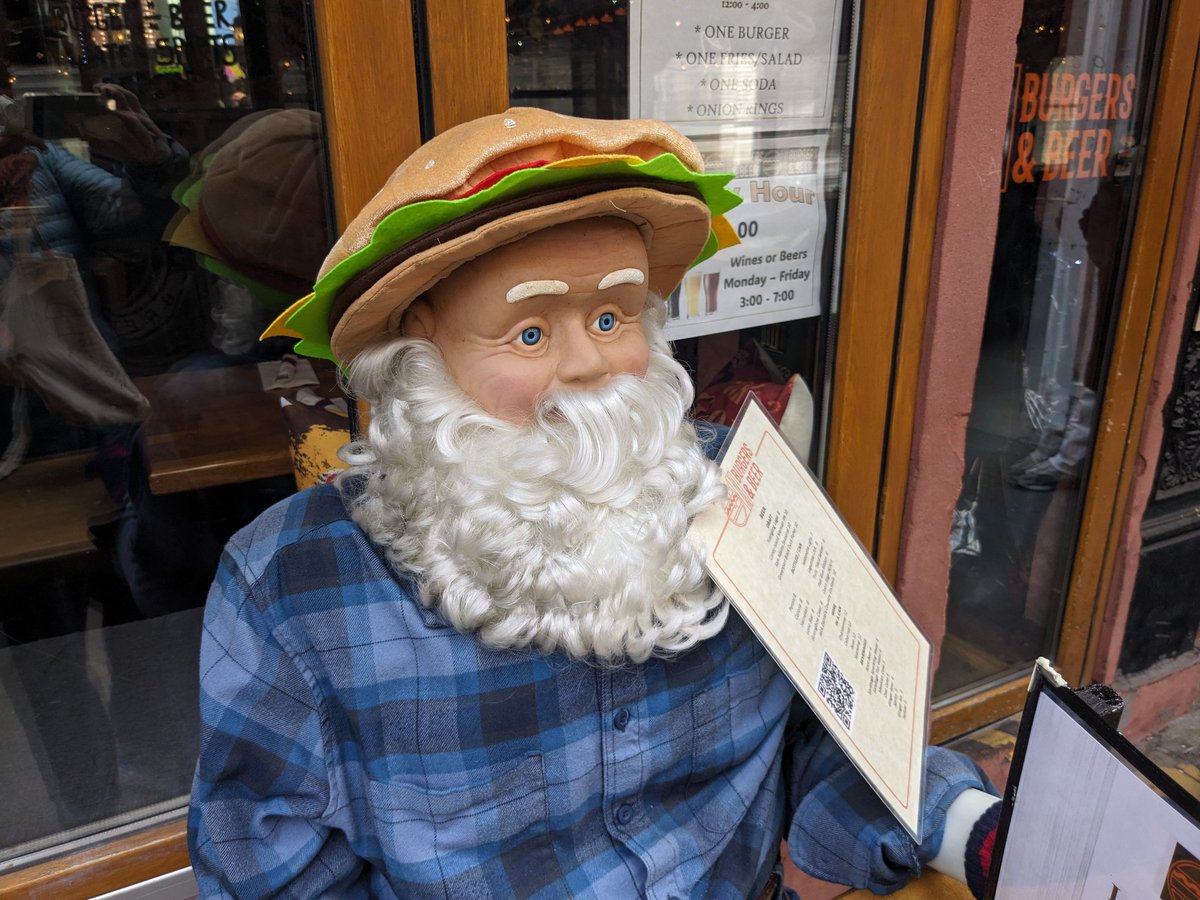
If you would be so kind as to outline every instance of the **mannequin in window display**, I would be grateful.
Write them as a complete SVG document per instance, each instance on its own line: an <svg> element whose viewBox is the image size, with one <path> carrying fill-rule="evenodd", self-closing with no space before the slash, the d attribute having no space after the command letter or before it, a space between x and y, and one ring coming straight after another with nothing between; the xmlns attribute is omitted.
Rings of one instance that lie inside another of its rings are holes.
<svg viewBox="0 0 1200 900"><path fill-rule="evenodd" d="M277 329L302 337L298 350L341 360L354 393L372 406L370 430L344 454L351 466L339 479L278 504L230 542L210 595L201 651L202 738L189 829L192 858L204 896L780 896L780 840L800 867L828 880L885 890L899 887L929 862L979 881L979 850L997 808L974 764L936 747L928 755L926 834L919 847L894 821L704 573L701 551L685 538L691 519L725 491L712 456L722 435L686 418L693 389L662 337L664 302L690 263L722 243L722 214L737 203L687 140L660 122L598 122L516 108L451 129L412 155L354 221L326 260L315 293L281 317Z"/></svg>

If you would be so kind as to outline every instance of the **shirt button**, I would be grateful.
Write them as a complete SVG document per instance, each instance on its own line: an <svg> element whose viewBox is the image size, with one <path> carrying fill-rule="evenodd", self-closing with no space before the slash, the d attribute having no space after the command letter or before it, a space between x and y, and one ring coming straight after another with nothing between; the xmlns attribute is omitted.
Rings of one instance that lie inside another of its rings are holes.
<svg viewBox="0 0 1200 900"><path fill-rule="evenodd" d="M613 716L613 723L616 729L623 732L626 728L630 719L630 714L627 708L622 708Z"/></svg>
<svg viewBox="0 0 1200 900"><path fill-rule="evenodd" d="M618 807L616 814L616 818L619 824L626 825L631 821L634 815L634 810L632 805L626 804Z"/></svg>

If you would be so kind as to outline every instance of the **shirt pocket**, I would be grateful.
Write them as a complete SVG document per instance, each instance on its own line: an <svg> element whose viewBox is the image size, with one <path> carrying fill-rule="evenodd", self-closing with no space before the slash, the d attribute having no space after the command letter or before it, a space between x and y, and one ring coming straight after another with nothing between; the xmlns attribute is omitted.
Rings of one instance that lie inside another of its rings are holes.
<svg viewBox="0 0 1200 900"><path fill-rule="evenodd" d="M740 823L761 787L761 777L768 765L756 759L756 752L766 735L760 704L770 667L760 661L695 694L692 699L693 739L692 765L686 788L688 806L704 829L716 835L726 835Z"/></svg>
<svg viewBox="0 0 1200 900"><path fill-rule="evenodd" d="M368 781L369 798L384 859L399 869L401 879L411 885L428 881L447 868L465 874L491 860L500 860L519 853L522 847L546 833L548 820L545 771L542 753L527 754L508 767L497 771L423 773L420 780Z"/></svg>

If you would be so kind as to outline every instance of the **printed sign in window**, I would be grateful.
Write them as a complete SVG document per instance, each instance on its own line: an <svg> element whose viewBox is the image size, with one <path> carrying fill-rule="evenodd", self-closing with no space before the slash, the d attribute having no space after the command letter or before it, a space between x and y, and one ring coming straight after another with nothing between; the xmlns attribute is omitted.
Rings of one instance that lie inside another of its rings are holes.
<svg viewBox="0 0 1200 900"><path fill-rule="evenodd" d="M830 124L841 18L841 0L799 3L777 0L640 0L631 4L630 115L665 120L686 133L710 132L729 123L756 123L772 130L827 130Z"/></svg>
<svg viewBox="0 0 1200 900"><path fill-rule="evenodd" d="M737 176L728 186L743 197L743 203L726 215L742 243L726 249L690 270L679 287L668 297L667 338L676 339L820 315L821 309L821 255L825 228L824 159L826 140L825 135L777 139L755 139L749 134L743 139L697 140L708 171L736 172Z"/></svg>

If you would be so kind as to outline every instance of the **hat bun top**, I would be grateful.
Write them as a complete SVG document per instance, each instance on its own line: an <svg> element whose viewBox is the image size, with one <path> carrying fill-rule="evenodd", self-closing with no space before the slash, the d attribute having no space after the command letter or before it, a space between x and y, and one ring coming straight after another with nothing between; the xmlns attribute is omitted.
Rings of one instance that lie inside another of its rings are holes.
<svg viewBox="0 0 1200 900"><path fill-rule="evenodd" d="M667 124L651 120L600 120L568 116L536 108L513 108L499 114L487 116L455 126L422 145L395 170L384 185L352 221L323 262L320 277L349 256L366 247L379 223L394 211L409 204L432 199L450 199L467 193L494 174L539 161L551 162L599 154L622 154L648 160L665 153L672 153L692 171L703 172L703 160L693 143Z"/></svg>

